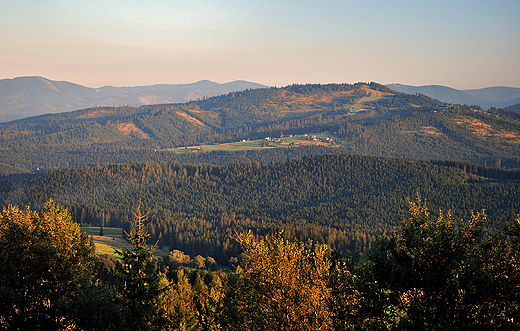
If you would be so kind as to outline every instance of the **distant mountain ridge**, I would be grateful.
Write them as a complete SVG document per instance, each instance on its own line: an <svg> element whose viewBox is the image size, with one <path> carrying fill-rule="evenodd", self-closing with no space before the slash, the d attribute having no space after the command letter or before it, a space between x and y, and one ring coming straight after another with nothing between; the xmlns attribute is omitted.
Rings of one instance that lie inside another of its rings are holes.
<svg viewBox="0 0 520 331"><path fill-rule="evenodd" d="M211 96L226 94L230 92L265 87L265 85L244 81L237 81L221 84L205 80L190 84L160 84L147 86L125 87L117 87L107 86L99 88L91 88L64 81L56 81L34 76L0 80L0 122L4 122L49 113L58 113L98 106L115 106L122 105L139 106L148 104L171 103L179 103Z"/></svg>
<svg viewBox="0 0 520 331"><path fill-rule="evenodd" d="M411 94L423 94L434 99L444 102L455 104L477 105L485 109L492 107L499 108L506 108L520 103L520 88L506 87L491 87L479 89L459 90L452 88L438 85L418 86L414 86L399 84L388 84L387 87L399 92Z"/></svg>
<svg viewBox="0 0 520 331"><path fill-rule="evenodd" d="M227 83L221 84L205 80L189 84L160 84L145 86L121 87L106 86L98 88L91 88L65 81L56 81L36 76L28 76L0 80L0 123L44 114L65 112L99 106L112 106L129 105L135 107L150 104L179 103L230 93L230 92L267 87L261 84L239 80ZM492 87L468 90L459 90L440 85L414 86L399 84L385 85L395 91L410 94L423 94L439 101L456 104L477 105L485 109L492 107L499 108L504 108L517 111L520 103L520 88L506 87Z"/></svg>

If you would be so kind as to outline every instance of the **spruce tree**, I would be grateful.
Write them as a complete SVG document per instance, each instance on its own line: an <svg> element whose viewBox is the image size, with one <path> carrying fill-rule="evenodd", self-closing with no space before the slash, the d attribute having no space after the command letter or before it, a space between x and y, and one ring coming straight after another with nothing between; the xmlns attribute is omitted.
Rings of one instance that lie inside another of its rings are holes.
<svg viewBox="0 0 520 331"><path fill-rule="evenodd" d="M141 200L139 202L133 223L134 231L125 232L127 238L132 245L131 249L125 247L120 250L115 250L116 254L122 258L122 268L115 273L120 278L122 286L121 293L124 299L129 318L128 324L135 330L151 330L159 327L159 315L158 311L157 300L161 292L160 278L157 266L151 261L153 257L154 251L156 244L149 247L145 246L151 235L144 228L144 223L148 218L148 213L142 215L140 210L141 204Z"/></svg>

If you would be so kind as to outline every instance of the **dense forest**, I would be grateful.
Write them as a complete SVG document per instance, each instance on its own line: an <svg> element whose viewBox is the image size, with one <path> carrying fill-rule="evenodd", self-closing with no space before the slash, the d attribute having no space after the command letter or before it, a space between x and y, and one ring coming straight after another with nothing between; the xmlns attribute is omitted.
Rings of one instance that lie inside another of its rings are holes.
<svg viewBox="0 0 520 331"><path fill-rule="evenodd" d="M420 195L429 201L435 210L453 210L454 218L466 218L473 211L486 210L489 218L488 227L495 228L513 219L520 209L520 171L492 168L451 161L418 161L399 158L322 154L266 164L256 162L238 163L218 166L209 164L181 164L177 162L105 164L91 167L62 169L25 177L17 177L2 181L2 204L28 205L39 209L50 198L67 207L77 222L84 225L130 227L132 212L127 207L141 199L151 215L147 228L159 245L183 251L192 256L199 255L214 257L220 264L229 264L229 258L240 255L240 249L230 238L233 233L250 230L262 235L283 230L285 238L302 240L310 238L342 252L349 250L365 250L371 247L376 235L386 235L405 218L407 211L406 199Z"/></svg>
<svg viewBox="0 0 520 331"><path fill-rule="evenodd" d="M175 147L238 141L242 139L257 139L266 137L327 131L335 133L342 138L341 147L344 153L424 159L450 159L492 166L515 168L520 166L520 114L498 109L484 111L477 107L445 104L421 95L410 95L396 92L376 83L358 84L294 85L285 87L248 90L181 104L152 105L135 108L126 106L116 107L100 107L59 114L46 115L0 124L0 156L4 164L35 172L63 167L78 167L106 162L110 163L160 161L175 161L185 163L181 157L168 150Z"/></svg>

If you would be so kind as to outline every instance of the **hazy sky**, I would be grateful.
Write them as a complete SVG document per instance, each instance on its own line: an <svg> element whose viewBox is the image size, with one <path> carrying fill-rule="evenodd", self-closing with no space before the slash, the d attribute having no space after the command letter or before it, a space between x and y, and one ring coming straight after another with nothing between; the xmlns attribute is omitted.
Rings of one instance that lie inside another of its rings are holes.
<svg viewBox="0 0 520 331"><path fill-rule="evenodd" d="M356 1L228 0L221 1L131 0L0 0L0 79L22 76L41 76L54 80L65 80L91 87L190 83L206 79L221 83L237 80L246 80L274 86L283 86L294 83L371 82L422 85L439 84L461 89L494 86L520 87L520 0L514 0L435 0Z"/></svg>

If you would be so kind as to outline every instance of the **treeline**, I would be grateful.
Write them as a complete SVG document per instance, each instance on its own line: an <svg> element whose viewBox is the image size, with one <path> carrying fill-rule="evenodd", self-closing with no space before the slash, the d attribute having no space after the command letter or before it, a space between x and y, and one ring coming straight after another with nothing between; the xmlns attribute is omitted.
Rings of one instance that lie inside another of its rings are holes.
<svg viewBox="0 0 520 331"><path fill-rule="evenodd" d="M29 173L29 171L18 167L0 163L0 178L9 176L14 175L25 174Z"/></svg>
<svg viewBox="0 0 520 331"><path fill-rule="evenodd" d="M488 226L495 228L514 217L520 208L520 171L502 170L449 161L433 162L377 157L323 154L267 164L252 162L223 165L166 163L107 164L77 169L63 169L45 173L35 177L19 178L2 181L2 204L28 205L38 209L51 197L66 207L80 224L98 226L121 226L128 230L133 216L126 207L140 199L152 215L146 227L161 246L183 251L190 255L211 256L224 265L240 254L240 248L229 238L235 233L252 229L259 235L283 230L286 239L301 239L310 238L339 251L358 250L362 251L371 248L376 236L389 234L400 223L407 213L406 199L418 193L432 203L434 209L453 210L455 218L465 218L473 210L486 209L489 216Z"/></svg>
<svg viewBox="0 0 520 331"><path fill-rule="evenodd" d="M287 240L279 234L267 233L263 237L249 232L236 233L233 239L241 248L241 258L234 260L233 269L226 272L212 268L215 261L199 256L192 259L178 250L161 257L154 257L154 248L145 246L151 237L144 227L150 214L142 212L140 201L132 223L132 229L127 236L130 246L114 252L121 260L106 255L96 258L87 238L72 220L67 210L49 200L41 213L12 206L0 212L0 293L4 299L0 301L0 325L3 329L48 330L287 330L515 330L520 316L520 245L520 216L516 217L499 230L487 234L485 230L487 217L484 211L472 213L466 220L456 221L448 211L431 215L426 203L419 197L409 202L409 218L388 235L378 237L371 250L365 253L353 252L343 255L325 245L308 240ZM194 261L190 268L184 265L187 260Z"/></svg>
<svg viewBox="0 0 520 331"><path fill-rule="evenodd" d="M78 148L71 151L67 146L53 146L48 145L31 148L20 148L14 153L9 155L9 160L21 165L17 167L5 164L6 174L20 174L27 173L29 168L36 173L62 168L78 168L103 164L160 162L197 163L220 165L239 163L257 162L265 164L284 161L308 155L339 153L346 152L344 148L333 148L322 146L314 146L310 145L296 148L271 148L267 150L233 151L217 151L180 154L170 151L162 151L141 146L98 146L90 148Z"/></svg>

